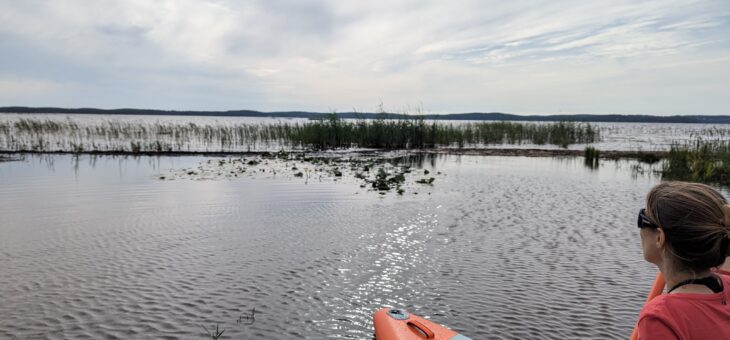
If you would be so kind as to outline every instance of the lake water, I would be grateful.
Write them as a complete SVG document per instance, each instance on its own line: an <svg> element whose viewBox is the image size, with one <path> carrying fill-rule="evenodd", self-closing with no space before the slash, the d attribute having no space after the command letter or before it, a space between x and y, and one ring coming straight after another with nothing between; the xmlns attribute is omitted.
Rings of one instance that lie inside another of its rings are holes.
<svg viewBox="0 0 730 340"><path fill-rule="evenodd" d="M400 194L379 195L347 180L308 180L281 175L210 180L179 179L161 181L159 177L218 158L190 157L112 157L27 155L24 160L0 163L0 338L119 339L205 338L203 327L226 329L223 338L310 339L339 338L372 339L371 313L384 306L399 306L449 326L474 339L505 339L628 338L656 270L642 259L635 219L648 189L660 180L649 172L639 175L628 161L604 162L599 169L586 169L581 158L541 158L466 156L440 156L415 164L438 174L433 186L424 185ZM256 310L253 325L244 317Z"/></svg>

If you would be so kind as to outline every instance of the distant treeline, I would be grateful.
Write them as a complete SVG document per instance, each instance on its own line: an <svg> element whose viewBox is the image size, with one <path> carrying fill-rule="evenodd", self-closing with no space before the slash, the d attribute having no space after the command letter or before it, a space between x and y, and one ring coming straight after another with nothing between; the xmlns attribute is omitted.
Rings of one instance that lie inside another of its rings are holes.
<svg viewBox="0 0 730 340"><path fill-rule="evenodd" d="M428 114L418 116L428 120L481 120L504 121L563 121L586 122L620 122L643 123L688 123L711 124L730 124L730 116L678 115L670 116L634 115L621 115L617 114L603 115L580 114L560 115L518 115L494 112L490 113L476 113ZM250 110L209 111L184 111L166 110L134 109L128 108L114 109L79 108L31 107L0 107L0 113L23 113L98 114L149 115L217 116L268 117L320 119L327 117L328 113L324 113L300 111L287 111L265 112ZM337 113L338 118L345 118L374 119L378 118L411 119L413 115L393 113L347 112Z"/></svg>

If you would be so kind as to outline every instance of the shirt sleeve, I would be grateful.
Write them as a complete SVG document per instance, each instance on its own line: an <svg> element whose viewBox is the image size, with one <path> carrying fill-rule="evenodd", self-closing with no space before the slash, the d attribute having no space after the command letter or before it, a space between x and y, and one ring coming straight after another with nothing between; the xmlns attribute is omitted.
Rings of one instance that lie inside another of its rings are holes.
<svg viewBox="0 0 730 340"><path fill-rule="evenodd" d="M638 323L638 339L641 340L679 340L679 337L672 328L672 327L663 320L655 316L647 316L640 319Z"/></svg>

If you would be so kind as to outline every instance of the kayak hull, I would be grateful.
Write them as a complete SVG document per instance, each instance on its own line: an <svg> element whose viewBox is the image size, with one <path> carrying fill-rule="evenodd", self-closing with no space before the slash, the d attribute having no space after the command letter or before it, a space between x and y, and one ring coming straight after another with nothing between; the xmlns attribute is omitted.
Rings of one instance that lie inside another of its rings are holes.
<svg viewBox="0 0 730 340"><path fill-rule="evenodd" d="M373 316L376 340L421 340L425 339L442 340L469 340L471 339L462 335L441 325L399 309L383 308L374 313Z"/></svg>

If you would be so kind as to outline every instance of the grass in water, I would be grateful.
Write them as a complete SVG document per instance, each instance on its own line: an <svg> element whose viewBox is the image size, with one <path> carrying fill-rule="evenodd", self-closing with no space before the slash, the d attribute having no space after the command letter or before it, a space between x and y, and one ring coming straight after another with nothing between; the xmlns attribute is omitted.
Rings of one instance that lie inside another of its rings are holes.
<svg viewBox="0 0 730 340"><path fill-rule="evenodd" d="M518 144L529 143L541 145L550 144L566 147L570 144L595 142L599 137L599 131L589 124L582 124L571 122L561 122L545 124L505 122L451 123L427 122L420 118L391 120L383 119L352 121L344 121L331 114L327 119L299 125L288 126L285 136L292 143L300 146L321 149L360 147L384 149L419 149L439 147L463 147L469 145L504 144Z"/></svg>
<svg viewBox="0 0 730 340"><path fill-rule="evenodd" d="M216 324L216 326L215 330L211 330L209 331L206 327L202 326L201 326L205 331L209 338L213 340L218 340L222 336L225 331L225 329L221 330L219 330L219 324Z"/></svg>
<svg viewBox="0 0 730 340"><path fill-rule="evenodd" d="M600 151L593 147L589 146L584 149L584 161L586 166L591 168L593 169L598 168L599 165Z"/></svg>
<svg viewBox="0 0 730 340"><path fill-rule="evenodd" d="M701 138L696 138L695 140L681 145L677 143L671 147L669 154L662 164L662 172L665 177L669 179L686 180L690 181L714 183L725 185L730 185L730 141L726 140L705 140Z"/></svg>
<svg viewBox="0 0 730 340"><path fill-rule="evenodd" d="M426 149L440 147L477 147L492 144L548 144L566 147L570 144L595 142L599 140L599 131L591 125L571 122L542 123L492 122L460 123L426 122L423 118L402 119L342 120L334 113L325 119L300 123L281 122L270 124L204 124L168 122L162 123L129 122L109 120L80 124L70 119L62 120L23 118L13 121L0 121L0 151L31 151L104 152L155 153L197 151L250 151L262 147L318 150L354 147L384 149Z"/></svg>

